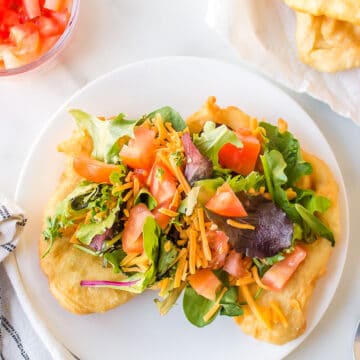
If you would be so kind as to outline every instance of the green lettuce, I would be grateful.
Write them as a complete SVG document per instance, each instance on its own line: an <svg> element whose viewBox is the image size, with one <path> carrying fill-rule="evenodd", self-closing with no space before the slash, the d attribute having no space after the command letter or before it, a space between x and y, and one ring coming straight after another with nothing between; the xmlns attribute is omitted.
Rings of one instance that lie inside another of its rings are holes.
<svg viewBox="0 0 360 360"><path fill-rule="evenodd" d="M253 170L250 174L245 177L241 175L238 175L231 177L228 178L227 181L232 189L235 193L238 192L243 191L247 192L251 189L258 191L260 187L265 185L265 180L264 176Z"/></svg>
<svg viewBox="0 0 360 360"><path fill-rule="evenodd" d="M269 151L275 150L279 151L282 155L286 164L285 174L287 178L286 183L286 187L292 187L301 176L311 174L312 170L311 164L302 159L300 147L298 140L293 137L293 135L289 132L280 133L278 127L262 121L259 125L266 130L266 138L265 151Z"/></svg>
<svg viewBox="0 0 360 360"><path fill-rule="evenodd" d="M105 162L115 164L119 162L119 155L120 147L118 140L123 137L133 137L134 126L140 121L138 120L126 120L124 114L119 114L116 118L104 121L81 110L74 109L69 111L72 116L74 117L79 128L88 132L93 141L93 149L92 156L97 159Z"/></svg>
<svg viewBox="0 0 360 360"><path fill-rule="evenodd" d="M142 188L137 195L134 200L134 205L141 203L145 204L150 211L156 208L157 206L157 202L155 198L153 196L147 189L143 188Z"/></svg>
<svg viewBox="0 0 360 360"><path fill-rule="evenodd" d="M193 138L193 142L203 155L209 158L212 162L215 169L220 172L225 170L220 166L218 158L218 154L223 145L230 143L238 147L242 147L242 143L234 132L230 130L224 125L216 127L215 122L207 121L204 126L202 133L199 135L195 134Z"/></svg>

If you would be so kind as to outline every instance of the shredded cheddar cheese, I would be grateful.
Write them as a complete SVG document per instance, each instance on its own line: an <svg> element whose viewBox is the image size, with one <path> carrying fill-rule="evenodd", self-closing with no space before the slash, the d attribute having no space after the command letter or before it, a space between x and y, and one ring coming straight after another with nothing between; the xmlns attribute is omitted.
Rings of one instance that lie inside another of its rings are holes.
<svg viewBox="0 0 360 360"><path fill-rule="evenodd" d="M285 316L281 310L279 306L275 301L271 301L270 304L271 307L273 311L277 316L280 320L280 321L285 328L289 327L288 326L288 322Z"/></svg>
<svg viewBox="0 0 360 360"><path fill-rule="evenodd" d="M227 224L231 226L239 229L243 229L254 230L255 228L256 227L250 224L241 223L231 219L227 219Z"/></svg>
<svg viewBox="0 0 360 360"><path fill-rule="evenodd" d="M259 276L257 267L255 266L254 265L251 269L251 272L256 283L259 287L264 289L266 290L270 290L270 288L264 284L262 282Z"/></svg>
<svg viewBox="0 0 360 360"><path fill-rule="evenodd" d="M247 286L248 285L240 285L240 290L248 305L255 317L260 321L269 329L271 329L271 322L269 321L269 317L262 311L261 310L256 303L251 294Z"/></svg>
<svg viewBox="0 0 360 360"><path fill-rule="evenodd" d="M162 214L166 215L170 217L176 217L178 214L179 213L172 210L165 208L161 208L160 207L159 212Z"/></svg>
<svg viewBox="0 0 360 360"><path fill-rule="evenodd" d="M207 313L203 316L203 320L206 322L210 320L220 308L220 302L222 298L227 290L227 289L228 288L224 287L218 297L215 303L214 304Z"/></svg>
<svg viewBox="0 0 360 360"><path fill-rule="evenodd" d="M212 257L209 246L206 234L205 226L204 221L204 211L202 208L198 208L197 211L198 218L201 236L202 244L202 249L206 260L209 261L213 258Z"/></svg>

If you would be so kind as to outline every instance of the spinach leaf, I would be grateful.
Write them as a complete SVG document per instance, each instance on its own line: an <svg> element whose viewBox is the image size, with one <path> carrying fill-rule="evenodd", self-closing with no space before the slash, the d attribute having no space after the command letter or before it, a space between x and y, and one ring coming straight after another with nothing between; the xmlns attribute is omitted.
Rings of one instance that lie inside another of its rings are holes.
<svg viewBox="0 0 360 360"><path fill-rule="evenodd" d="M156 208L157 206L157 202L156 200L148 190L144 188L142 188L139 192L134 200L134 205L141 203L145 204L150 211Z"/></svg>
<svg viewBox="0 0 360 360"><path fill-rule="evenodd" d="M312 190L308 189L300 189L296 188L297 197L296 198L296 203L298 203L302 205L312 214L316 212L324 213L324 212L328 210L331 204L330 200L324 196L318 195Z"/></svg>
<svg viewBox="0 0 360 360"><path fill-rule="evenodd" d="M197 294L195 290L189 285L185 289L183 300L183 308L186 318L194 325L198 327L203 327L211 323L216 317L219 311L208 321L204 321L204 317L213 306L216 301L211 301L206 298L202 296Z"/></svg>
<svg viewBox="0 0 360 360"><path fill-rule="evenodd" d="M264 176L259 173L253 170L250 174L245 177L241 175L238 175L231 177L228 178L227 181L232 189L235 193L242 191L248 192L251 189L255 189L253 190L258 191L260 187L265 185L265 180Z"/></svg>
<svg viewBox="0 0 360 360"><path fill-rule="evenodd" d="M222 298L220 302L221 306L220 315L231 316L229 317L239 316L243 314L243 310L241 306L238 302L238 292L237 287L233 286L231 286L225 293Z"/></svg>
<svg viewBox="0 0 360 360"><path fill-rule="evenodd" d="M193 142L203 155L209 158L212 162L214 167L218 171L224 170L220 165L218 159L218 154L223 145L229 143L234 145L238 147L243 147L241 142L234 132L230 130L224 125L217 127L214 122L209 121L204 124L203 132L199 135L195 134L193 138Z"/></svg>
<svg viewBox="0 0 360 360"><path fill-rule="evenodd" d="M266 136L267 142L265 145L265 151L269 151L275 150L279 151L282 155L286 164L285 174L287 178L286 182L286 186L289 187L293 186L300 177L304 175L311 174L312 170L311 164L303 160L301 154L299 142L295 139L291 133L287 131L283 133L280 133L277 127L265 122L262 122L258 125L266 130Z"/></svg>
<svg viewBox="0 0 360 360"><path fill-rule="evenodd" d="M87 131L93 140L93 149L92 156L101 161L115 164L119 162L119 155L120 147L118 140L123 137L132 137L134 128L138 121L139 120L126 120L124 114L120 114L114 119L103 121L87 113L77 109L70 110L70 114L74 117L79 128Z"/></svg>
<svg viewBox="0 0 360 360"><path fill-rule="evenodd" d="M335 244L335 240L333 234L330 229L329 229L322 223L320 219L319 219L308 210L306 208L299 204L295 204L295 207L297 211L300 215L304 221L316 235L323 237L329 240L332 246L336 245Z"/></svg>
<svg viewBox="0 0 360 360"><path fill-rule="evenodd" d="M152 119L157 115L155 114L160 114L164 122L168 122L172 124L173 129L177 131L181 131L185 129L186 128L186 124L185 122L177 111L172 108L168 106L166 106L152 112L145 117L151 119Z"/></svg>

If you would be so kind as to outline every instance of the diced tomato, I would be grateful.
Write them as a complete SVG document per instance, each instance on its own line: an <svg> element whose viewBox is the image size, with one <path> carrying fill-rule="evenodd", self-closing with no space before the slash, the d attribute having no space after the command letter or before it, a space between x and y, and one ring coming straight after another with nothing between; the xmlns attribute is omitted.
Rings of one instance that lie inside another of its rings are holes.
<svg viewBox="0 0 360 360"><path fill-rule="evenodd" d="M211 252L212 257L209 263L209 267L213 269L218 269L223 267L227 255L229 251L228 236L224 232L217 230L216 231L210 230L206 234L209 245Z"/></svg>
<svg viewBox="0 0 360 360"><path fill-rule="evenodd" d="M46 52L52 48L58 40L60 37L60 35L53 35L55 36L50 36L46 37L41 40L41 52L42 54Z"/></svg>
<svg viewBox="0 0 360 360"><path fill-rule="evenodd" d="M170 207L170 202L171 204L170 200L168 203L165 203L161 206L159 206L155 209L152 212L157 223L162 229L165 229L169 223L171 217L160 212L159 211L159 210L161 207L168 208ZM172 210L171 208L170 210Z"/></svg>
<svg viewBox="0 0 360 360"><path fill-rule="evenodd" d="M151 130L144 127L136 127L134 132L135 138L129 140L128 144L123 146L120 152L120 157L123 162L127 165L132 168L149 170L154 162L155 156L155 145L154 141L155 137L155 132Z"/></svg>
<svg viewBox="0 0 360 360"><path fill-rule="evenodd" d="M13 68L21 66L34 60L53 47L65 29L69 21L70 16L69 7L71 2L63 0L0 0L0 45L1 49L0 62L6 68ZM52 10L44 8L45 2L52 3Z"/></svg>
<svg viewBox="0 0 360 360"><path fill-rule="evenodd" d="M245 276L248 274L247 267L247 266L249 262L249 258L242 258L242 255L234 250L232 250L229 255L226 259L223 269L224 270L236 278L240 278Z"/></svg>
<svg viewBox="0 0 360 360"><path fill-rule="evenodd" d="M50 10L56 11L60 10L60 8L63 2L63 0L45 0L44 3L43 7Z"/></svg>
<svg viewBox="0 0 360 360"><path fill-rule="evenodd" d="M177 186L177 180L167 168L166 166L159 161L156 161L152 168L147 182L149 186L151 194L154 196L157 201L158 205L163 205L168 202L172 200L175 194Z"/></svg>
<svg viewBox="0 0 360 360"><path fill-rule="evenodd" d="M279 291L284 288L284 287L296 270L300 264L305 258L307 253L303 247L297 245L292 253L286 255L285 259L280 261L276 263L266 272L262 278L262 282L272 290L275 291Z"/></svg>
<svg viewBox="0 0 360 360"><path fill-rule="evenodd" d="M39 16L38 18L34 20L35 23L38 27L40 35L44 37L50 37L56 35L61 34L62 30L58 24L57 21L52 18L44 16Z"/></svg>
<svg viewBox="0 0 360 360"><path fill-rule="evenodd" d="M140 184L145 185L147 181L149 175L149 171L142 169L134 169L134 173L133 177L135 177L139 180Z"/></svg>
<svg viewBox="0 0 360 360"><path fill-rule="evenodd" d="M23 5L26 13L29 19L32 19L41 15L39 0L23 0Z"/></svg>
<svg viewBox="0 0 360 360"><path fill-rule="evenodd" d="M52 19L56 21L59 27L61 32L63 32L65 29L69 20L70 16L70 14L68 10L66 9L62 11L50 11L50 15L52 18Z"/></svg>
<svg viewBox="0 0 360 360"><path fill-rule="evenodd" d="M122 236L122 242L123 250L127 253L143 253L143 240L142 233L144 224L146 220L149 216L153 217L153 215L144 204L140 203L131 209L130 212L129 219L125 222L124 229Z"/></svg>
<svg viewBox="0 0 360 360"><path fill-rule="evenodd" d="M76 172L81 176L90 181L98 183L110 183L109 177L113 171L117 171L118 167L114 165L104 163L86 156L78 156L73 158L73 167Z"/></svg>
<svg viewBox="0 0 360 360"><path fill-rule="evenodd" d="M215 213L223 216L234 217L240 217L247 216L247 213L244 208L242 204L228 183L225 183L217 189L215 195L206 203L205 207Z"/></svg>
<svg viewBox="0 0 360 360"><path fill-rule="evenodd" d="M218 154L219 159L219 163L224 167L232 170L235 172L245 176L254 170L260 151L261 147L260 143L257 137L253 135L249 129L239 128L236 132L237 136L241 141L244 147L239 148L232 144L225 144L220 150Z"/></svg>
<svg viewBox="0 0 360 360"><path fill-rule="evenodd" d="M203 269L190 276L189 275L188 280L192 288L200 295L210 300L215 300L217 291L221 285L220 281L210 269Z"/></svg>

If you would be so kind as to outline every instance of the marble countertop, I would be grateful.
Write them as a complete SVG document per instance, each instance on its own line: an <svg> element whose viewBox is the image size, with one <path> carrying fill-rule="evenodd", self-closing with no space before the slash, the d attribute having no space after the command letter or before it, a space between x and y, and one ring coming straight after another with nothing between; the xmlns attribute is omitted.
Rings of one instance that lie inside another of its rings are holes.
<svg viewBox="0 0 360 360"><path fill-rule="evenodd" d="M204 20L207 6L207 0L196 1L186 0L179 2L163 0L155 0L151 2L138 0L108 1L86 0L81 3L79 23L73 38L69 45L56 61L40 71L17 78L0 79L0 112L2 128L0 132L0 163L1 167L0 190L10 197L14 196L16 184L22 165L33 142L48 119L57 108L78 89L99 76L115 68L136 61L148 58L173 55L184 55L206 57L211 57L233 63L239 62L235 52L224 41L208 28ZM360 129L351 120L340 117L330 110L328 106L303 94L298 94L282 88L291 96L309 113L328 140L336 156L343 174L348 193L350 209L350 243L348 256L342 280L330 307L317 327L299 348L290 355L287 359L351 359L355 325L360 317L360 267L359 263L360 245L357 236L360 232L360 224L358 217L360 210L360 158L358 154L360 149Z"/></svg>

